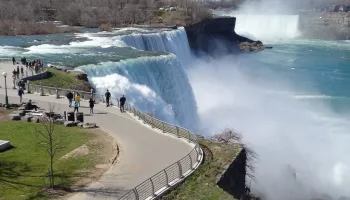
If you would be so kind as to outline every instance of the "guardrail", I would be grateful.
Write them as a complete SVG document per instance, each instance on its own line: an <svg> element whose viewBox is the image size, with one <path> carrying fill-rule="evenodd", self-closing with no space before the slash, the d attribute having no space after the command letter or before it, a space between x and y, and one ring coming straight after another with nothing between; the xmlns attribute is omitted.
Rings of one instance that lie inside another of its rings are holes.
<svg viewBox="0 0 350 200"><path fill-rule="evenodd" d="M166 133L170 134L176 137L184 139L188 142L194 144L194 147L191 152L178 161L152 176L119 198L119 200L149 200L154 199L183 180L195 170L201 163L203 159L203 152L198 143L197 136L188 130L184 128L167 123L142 112L130 104L126 103L125 106L125 110L131 113L140 120L154 128ZM56 87L51 87L27 83L27 87L28 91L40 93L42 95L47 94L56 95L56 97L65 96L70 91L80 94L82 99L89 99L91 98L105 102L104 96L95 96L92 90L91 92L64 89ZM119 99L113 99L118 103L115 106L119 107Z"/></svg>

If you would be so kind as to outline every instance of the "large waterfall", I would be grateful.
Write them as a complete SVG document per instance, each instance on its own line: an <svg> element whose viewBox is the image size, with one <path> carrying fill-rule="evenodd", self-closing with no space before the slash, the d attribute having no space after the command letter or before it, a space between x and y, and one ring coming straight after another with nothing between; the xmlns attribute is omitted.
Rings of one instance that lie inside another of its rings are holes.
<svg viewBox="0 0 350 200"><path fill-rule="evenodd" d="M87 65L79 67L79 70L85 71L88 75L98 91L102 95L106 89L110 89L113 97L120 97L121 94L125 94L130 102L135 105L140 109L166 121L178 124L190 128L195 128L197 121L197 110L192 89L184 69L181 64L177 59L175 55L170 54L160 56L142 57L134 59L128 59L117 62L106 62L95 65Z"/></svg>
<svg viewBox="0 0 350 200"><path fill-rule="evenodd" d="M295 38L300 35L299 26L299 15L263 15L247 14L245 15L241 14L237 14L231 13L230 16L236 17L236 25L235 30L238 34L243 35L252 39L256 40L260 40L267 41L284 39L291 38Z"/></svg>
<svg viewBox="0 0 350 200"><path fill-rule="evenodd" d="M179 60L185 66L191 58L191 54L186 33L183 27L181 27L176 30L170 31L165 31L157 33L145 34L132 34L121 36L120 39L125 42L126 45L142 50L147 51L165 52L169 52L175 54Z"/></svg>

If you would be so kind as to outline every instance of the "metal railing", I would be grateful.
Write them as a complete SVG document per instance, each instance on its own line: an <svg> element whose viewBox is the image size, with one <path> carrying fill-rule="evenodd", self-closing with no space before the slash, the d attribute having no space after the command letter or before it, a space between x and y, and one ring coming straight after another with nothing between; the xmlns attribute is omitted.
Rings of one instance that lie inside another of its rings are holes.
<svg viewBox="0 0 350 200"><path fill-rule="evenodd" d="M197 136L188 130L178 126L167 123L142 112L130 104L126 103L125 106L125 110L131 113L136 117L153 128L160 130L164 133L167 133L176 137L184 139L188 142L194 144L194 147L191 152L178 161L177 161L166 168L157 173L126 193L126 194L119 198L119 200L144 200L153 199L181 181L190 174L201 164L203 157L203 153L198 143ZM64 89L56 87L51 87L40 85L31 84L28 82L26 86L28 91L40 93L42 95L47 94L56 95L56 97L65 96L69 91L73 91L73 93L79 93L82 99L89 99L91 98L105 102L104 96L95 95L92 90L91 92ZM113 99L114 103L116 101L119 108L119 99Z"/></svg>
<svg viewBox="0 0 350 200"><path fill-rule="evenodd" d="M153 128L159 129L164 133L168 133L179 138L182 138L189 142L195 145L191 152L178 161L174 163L169 166L146 180L124 195L118 200L139 200L152 199L158 196L164 192L171 187L175 185L185 177L192 173L201 163L203 158L203 153L198 143L196 135L184 128L167 123L142 112L130 104L126 104L124 109L135 115L146 124L150 125Z"/></svg>

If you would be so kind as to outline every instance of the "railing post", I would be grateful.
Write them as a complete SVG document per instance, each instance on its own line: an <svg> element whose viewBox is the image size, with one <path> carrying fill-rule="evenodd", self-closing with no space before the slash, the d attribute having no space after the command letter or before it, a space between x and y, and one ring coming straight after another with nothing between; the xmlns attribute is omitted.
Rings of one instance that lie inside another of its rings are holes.
<svg viewBox="0 0 350 200"><path fill-rule="evenodd" d="M168 175L165 169L162 171L164 171L166 178L165 176L167 185L169 188L169 182Z"/></svg>
<svg viewBox="0 0 350 200"><path fill-rule="evenodd" d="M164 134L165 132L165 126L164 122L162 122L163 132Z"/></svg>
<svg viewBox="0 0 350 200"><path fill-rule="evenodd" d="M191 154L188 155L190 159L191 170L193 170L193 162L191 156Z"/></svg>
<svg viewBox="0 0 350 200"><path fill-rule="evenodd" d="M150 178L151 183L152 187L152 195L155 196L156 196L155 193L154 185L152 179Z"/></svg>
<svg viewBox="0 0 350 200"><path fill-rule="evenodd" d="M28 79L27 84L27 93L31 93L30 88L30 81Z"/></svg>
<svg viewBox="0 0 350 200"><path fill-rule="evenodd" d="M191 134L187 129L188 135L188 141L191 142Z"/></svg>
<svg viewBox="0 0 350 200"><path fill-rule="evenodd" d="M56 87L56 98L59 99L60 98L59 93L59 88L57 84Z"/></svg>
<svg viewBox="0 0 350 200"><path fill-rule="evenodd" d="M133 189L133 191L135 195L136 200L139 200L139 196L137 190L135 189Z"/></svg>
<svg viewBox="0 0 350 200"><path fill-rule="evenodd" d="M182 171L182 167L180 161L177 162L179 169L179 178L182 179L183 177Z"/></svg>
<svg viewBox="0 0 350 200"><path fill-rule="evenodd" d="M40 95L43 96L44 96L43 85L41 81L40 83Z"/></svg>
<svg viewBox="0 0 350 200"><path fill-rule="evenodd" d="M176 126L176 132L179 139L180 137L179 132L179 128L180 127Z"/></svg>

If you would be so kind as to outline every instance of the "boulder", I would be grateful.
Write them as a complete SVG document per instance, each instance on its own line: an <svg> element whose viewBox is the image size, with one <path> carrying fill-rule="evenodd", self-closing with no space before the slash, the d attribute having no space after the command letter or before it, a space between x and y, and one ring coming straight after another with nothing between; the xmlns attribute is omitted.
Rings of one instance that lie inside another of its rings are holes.
<svg viewBox="0 0 350 200"><path fill-rule="evenodd" d="M20 119L23 121L27 122L31 122L33 117L31 116L26 116L28 115L24 116Z"/></svg>
<svg viewBox="0 0 350 200"><path fill-rule="evenodd" d="M18 107L18 110L26 110L25 107L21 106L22 107Z"/></svg>
<svg viewBox="0 0 350 200"><path fill-rule="evenodd" d="M79 127L83 127L84 125L84 123L81 123L81 122L76 125Z"/></svg>
<svg viewBox="0 0 350 200"><path fill-rule="evenodd" d="M17 114L21 116L24 116L25 115L25 111L23 110L16 110L18 111L13 111L12 114Z"/></svg>
<svg viewBox="0 0 350 200"><path fill-rule="evenodd" d="M84 123L83 127L81 128L87 129L92 128L96 128L96 126L97 128L96 123Z"/></svg>
<svg viewBox="0 0 350 200"><path fill-rule="evenodd" d="M31 121L34 123L39 123L40 121L40 117L32 117Z"/></svg>
<svg viewBox="0 0 350 200"><path fill-rule="evenodd" d="M79 122L69 121L65 121L64 124L65 127L70 127L77 126Z"/></svg>
<svg viewBox="0 0 350 200"><path fill-rule="evenodd" d="M18 114L11 114L9 115L11 120L16 121L17 121L21 120L21 116Z"/></svg>
<svg viewBox="0 0 350 200"><path fill-rule="evenodd" d="M57 119L53 122L57 124L62 124L62 125L67 121L63 119Z"/></svg>

